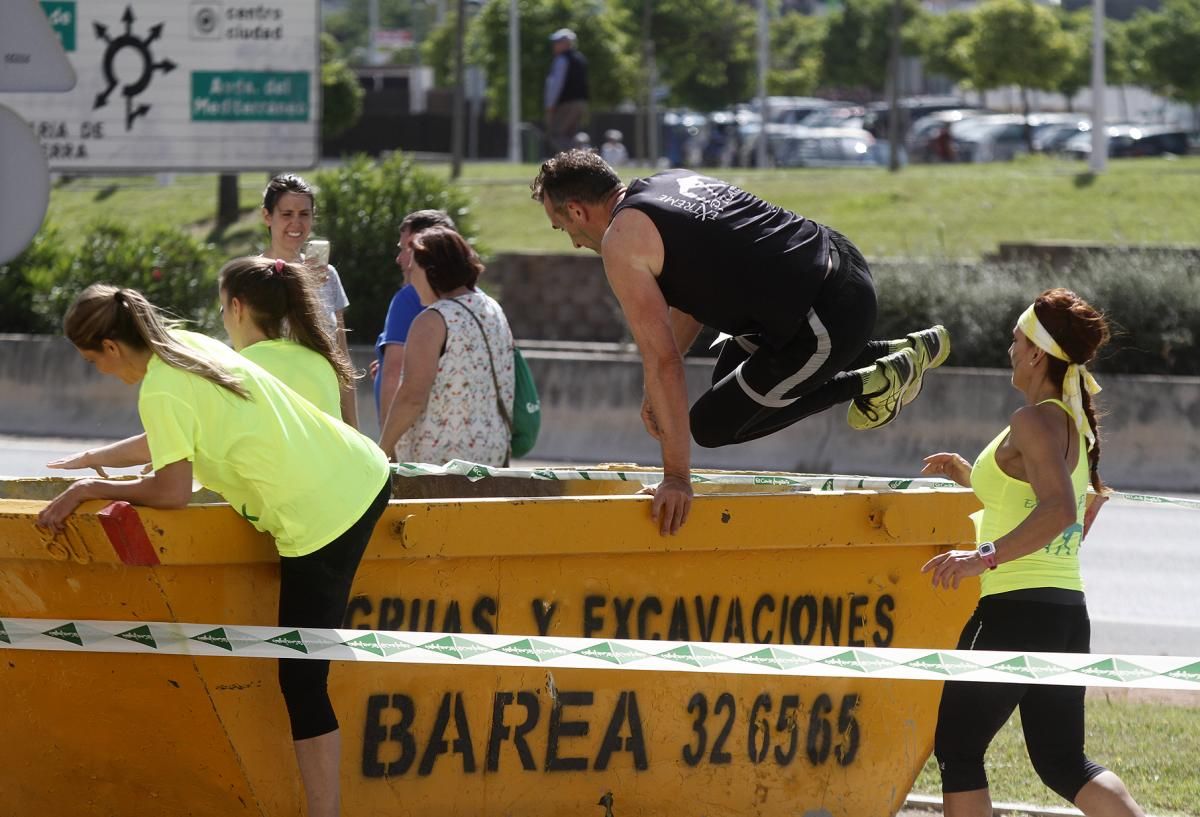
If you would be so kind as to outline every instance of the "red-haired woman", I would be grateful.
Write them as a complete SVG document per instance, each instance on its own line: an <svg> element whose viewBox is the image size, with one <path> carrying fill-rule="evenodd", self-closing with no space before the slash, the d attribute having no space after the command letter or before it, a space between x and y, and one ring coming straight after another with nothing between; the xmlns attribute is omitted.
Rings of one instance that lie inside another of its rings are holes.
<svg viewBox="0 0 1200 817"><path fill-rule="evenodd" d="M1088 653L1090 629L1079 565L1079 550L1106 490L1099 474L1100 445L1093 396L1100 388L1085 367L1110 335L1104 316L1073 292L1063 288L1043 292L1018 318L1009 351L1013 386L1024 395L1025 404L1011 415L1010 424L984 450L972 465L956 453L938 453L925 458L924 474L944 475L975 491L984 508L976 518L979 544L975 550L952 551L932 558L922 569L933 574L933 584L956 589L963 577L981 576L981 599L962 634L958 649ZM993 813L983 758L990 742L1019 705L1029 757L1043 782L1088 815L1142 817L1143 813L1118 776L1090 760L1084 753L1084 687L996 684L948 681L943 688L935 740L946 817L989 817ZM1086 497L1089 480L1100 496L1088 511Z"/></svg>

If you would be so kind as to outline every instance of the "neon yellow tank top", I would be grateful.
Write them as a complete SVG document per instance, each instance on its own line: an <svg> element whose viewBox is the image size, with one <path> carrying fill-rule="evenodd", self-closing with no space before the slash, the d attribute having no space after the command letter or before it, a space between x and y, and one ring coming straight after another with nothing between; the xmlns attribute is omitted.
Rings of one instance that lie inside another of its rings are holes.
<svg viewBox="0 0 1200 817"><path fill-rule="evenodd" d="M1071 476L1077 509L1076 521L1042 549L984 572L981 576L981 596L1033 588L1056 588L1083 591L1079 562L1079 550L1082 543L1083 523L1089 477L1089 471L1085 440L1079 435L1079 457ZM983 510L972 517L976 520L977 541L994 541L1017 527L1037 505L1037 498L1030 484L1005 474L996 463L995 452L1011 432L1007 426L979 455L971 470L971 487L983 505ZM1061 400L1052 399L1046 401L1057 405L1070 415L1070 410Z"/></svg>

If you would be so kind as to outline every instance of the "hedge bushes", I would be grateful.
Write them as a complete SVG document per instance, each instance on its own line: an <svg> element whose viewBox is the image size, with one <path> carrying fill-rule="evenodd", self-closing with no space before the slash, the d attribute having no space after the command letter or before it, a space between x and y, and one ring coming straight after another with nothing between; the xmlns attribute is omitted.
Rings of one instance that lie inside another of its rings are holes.
<svg viewBox="0 0 1200 817"><path fill-rule="evenodd" d="M187 321L199 331L217 332L220 328L216 276L221 260L215 248L178 229L161 225L144 229L131 228L115 222L98 222L84 229L82 240L74 249L67 249L61 239L61 229L47 224L24 254L0 268L0 307L4 331L59 333L64 313L77 294L89 284L103 282L141 290L152 303Z"/></svg>
<svg viewBox="0 0 1200 817"><path fill-rule="evenodd" d="M396 262L399 224L408 213L421 209L442 209L451 215L462 234L470 240L475 232L469 197L441 176L418 165L398 151L381 163L360 155L338 168L318 173L313 178L317 186L316 225L314 232L331 241L331 261L337 269L350 301L345 317L351 343L372 345L382 328L390 299L401 284L402 277Z"/></svg>
<svg viewBox="0 0 1200 817"><path fill-rule="evenodd" d="M60 264L61 244L58 233L52 226L46 224L23 253L12 260L0 265L0 332L17 333L54 333L59 331L61 320L50 320L33 308L39 292L53 277L52 270Z"/></svg>
<svg viewBox="0 0 1200 817"><path fill-rule="evenodd" d="M873 264L879 296L878 337L897 337L917 327L943 322L951 332L953 350L949 366L1008 367L1007 350L1017 315L1042 291L1053 286L1068 286L1108 315L1114 336L1094 368L1109 372L1182 375L1200 375L1200 268L1193 256L1116 252L1088 256L1073 268L1057 271L1032 264L897 262Z"/></svg>
<svg viewBox="0 0 1200 817"><path fill-rule="evenodd" d="M63 314L78 291L95 281L139 288L154 303L194 323L198 329L220 333L217 305L216 275L225 258L218 250L178 228L162 224L138 230L116 222L99 222L82 228L82 241L67 250L59 228L47 224L24 254L0 267L0 331L59 333ZM313 233L331 241L331 256L351 301L346 317L351 343L372 344L382 327L389 301L402 282L395 260L399 223L411 210L442 209L450 213L468 240L475 230L468 196L440 175L417 165L397 152L382 162L359 156L336 169L315 174L317 223Z"/></svg>

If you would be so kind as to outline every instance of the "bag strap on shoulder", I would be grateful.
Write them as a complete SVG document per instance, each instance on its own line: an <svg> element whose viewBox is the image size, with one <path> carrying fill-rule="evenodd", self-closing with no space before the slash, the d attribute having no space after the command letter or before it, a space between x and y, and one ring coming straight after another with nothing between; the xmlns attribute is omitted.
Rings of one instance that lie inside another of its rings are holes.
<svg viewBox="0 0 1200 817"><path fill-rule="evenodd" d="M512 431L512 419L509 411L503 402L494 359L486 332L481 321L470 308L456 298L444 299L462 308L472 318L479 329L484 341L490 366L497 403L500 413L511 435Z"/></svg>

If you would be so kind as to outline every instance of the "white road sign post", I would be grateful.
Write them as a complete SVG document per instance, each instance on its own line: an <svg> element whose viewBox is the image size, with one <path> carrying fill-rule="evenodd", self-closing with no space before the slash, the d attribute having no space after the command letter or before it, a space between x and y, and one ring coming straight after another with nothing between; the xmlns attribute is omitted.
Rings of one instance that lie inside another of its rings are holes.
<svg viewBox="0 0 1200 817"><path fill-rule="evenodd" d="M319 20L318 0L277 0L273 2L237 2L233 0L56 0L38 3L58 36L77 77L76 87L65 93L0 93L0 103L14 110L33 127L53 172L142 172L204 170L234 171L310 167L317 163L320 111Z"/></svg>
<svg viewBox="0 0 1200 817"><path fill-rule="evenodd" d="M0 105L0 201L0 264L12 260L26 248L43 222L49 199L49 172L44 153L37 137L25 120L4 105ZM53 19L62 20L67 12L57 9L44 11L36 0L9 0L0 23L0 92L67 92L75 85L76 77L53 26Z"/></svg>

